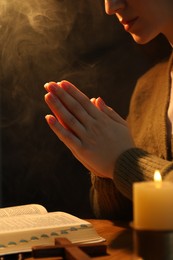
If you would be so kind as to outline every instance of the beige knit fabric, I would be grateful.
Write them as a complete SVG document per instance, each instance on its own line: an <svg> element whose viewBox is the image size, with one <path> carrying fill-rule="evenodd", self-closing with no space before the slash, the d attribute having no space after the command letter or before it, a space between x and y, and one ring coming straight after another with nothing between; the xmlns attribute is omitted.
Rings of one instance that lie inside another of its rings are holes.
<svg viewBox="0 0 173 260"><path fill-rule="evenodd" d="M171 80L170 72L172 65L173 55L171 55L170 59L162 62L146 73L138 82L131 100L128 122L137 148L131 149L123 153L118 159L115 166L114 181L100 178L92 175L92 179L91 199L94 211L97 217L118 218L127 217L131 218L132 216L131 205L132 207L131 201L133 197L132 188L133 183L137 181L146 181L153 180L154 171L157 169L161 172L163 179L168 179L173 181L173 168L171 144L171 140L168 127L168 110L170 98Z"/></svg>

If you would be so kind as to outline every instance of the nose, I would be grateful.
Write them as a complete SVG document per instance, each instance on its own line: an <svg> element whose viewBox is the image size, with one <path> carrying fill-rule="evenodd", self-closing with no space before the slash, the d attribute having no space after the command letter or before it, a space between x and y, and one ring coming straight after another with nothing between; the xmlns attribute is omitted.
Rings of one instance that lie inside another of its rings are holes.
<svg viewBox="0 0 173 260"><path fill-rule="evenodd" d="M109 15L115 14L118 10L123 9L125 6L125 1L127 0L105 0L105 12Z"/></svg>

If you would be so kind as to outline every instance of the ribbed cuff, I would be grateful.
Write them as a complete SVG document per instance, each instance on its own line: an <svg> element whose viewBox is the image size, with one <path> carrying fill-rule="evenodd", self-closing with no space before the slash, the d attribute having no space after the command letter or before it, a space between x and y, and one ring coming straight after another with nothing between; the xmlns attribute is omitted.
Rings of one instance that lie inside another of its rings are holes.
<svg viewBox="0 0 173 260"><path fill-rule="evenodd" d="M122 154L118 159L115 166L114 178L114 182L117 188L118 189L119 189L121 193L129 199L132 199L132 186L134 182L144 181L148 181L153 180L153 178L155 170L159 170L164 178L165 176L172 165L172 162L169 162L149 153L141 149L137 148L132 148Z"/></svg>

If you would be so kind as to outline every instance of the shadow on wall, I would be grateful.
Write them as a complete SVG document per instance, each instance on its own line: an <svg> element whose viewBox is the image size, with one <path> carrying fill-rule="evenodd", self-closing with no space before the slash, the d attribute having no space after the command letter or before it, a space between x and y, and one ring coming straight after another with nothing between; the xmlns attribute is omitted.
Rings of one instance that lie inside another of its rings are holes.
<svg viewBox="0 0 173 260"><path fill-rule="evenodd" d="M125 33L114 17L110 17L105 14L102 0L62 0L44 0L40 1L34 0L13 0L9 1L0 0L0 39L1 63L0 85L2 105L1 123L2 145L3 206L9 206L30 203L41 203L50 211L59 210L66 211L81 217L92 217L92 212L89 201L90 177L87 170L78 162L63 144L59 141L46 124L44 117L49 111L44 102L44 96L45 92L43 88L44 83L50 81L70 80L90 97L100 96L124 117L127 115L130 97L137 79L145 71L158 60L158 55L153 54L153 50L162 50L161 54L165 55L163 44L167 47L163 39L144 47L139 47L134 44L130 36Z"/></svg>

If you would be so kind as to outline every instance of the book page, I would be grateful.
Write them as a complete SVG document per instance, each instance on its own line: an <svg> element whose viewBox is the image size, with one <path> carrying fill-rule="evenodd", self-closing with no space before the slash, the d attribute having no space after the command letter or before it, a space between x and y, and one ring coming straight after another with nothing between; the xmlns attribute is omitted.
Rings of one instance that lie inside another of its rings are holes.
<svg viewBox="0 0 173 260"><path fill-rule="evenodd" d="M31 246L42 245L53 245L55 241L55 238L61 237L65 237L69 239L72 243L88 243L101 242L106 240L99 236L95 230L90 222L86 221L74 216L64 212L53 212L51 213L34 215L24 215L9 217L5 217L1 218L0 225L0 257L6 254L10 254L20 252L26 252L31 251Z"/></svg>
<svg viewBox="0 0 173 260"><path fill-rule="evenodd" d="M21 228L18 221L23 219L23 216L19 217L12 217L2 218L2 221L8 225L9 232L1 232L1 224L0 231L0 258L5 255L24 252L28 252L32 250L32 246L43 245L55 245L55 238L64 237L68 239L73 243L89 243L102 242L106 240L97 234L96 230L93 228L92 224L87 221L74 217L62 212L57 213L50 213L43 215L38 215L38 219L37 224L33 221L37 219L37 215L24 215L24 219L27 220L21 222L23 230ZM14 221L15 228L13 228L12 221L13 219ZM63 226L57 226L62 224L64 222ZM9 222L6 222L7 218ZM25 229L27 225L28 229ZM35 224L35 227L32 226ZM49 217L47 218L47 214Z"/></svg>
<svg viewBox="0 0 173 260"><path fill-rule="evenodd" d="M35 214L12 216L7 217L3 217L0 222L0 237L2 233L10 232L16 232L24 230L41 229L43 230L47 228L60 228L70 226L74 226L83 224L84 225L90 225L90 223L67 213L61 212L51 212L53 213L42 214L38 215L40 214L35 215Z"/></svg>
<svg viewBox="0 0 173 260"><path fill-rule="evenodd" d="M47 213L47 211L42 205L36 204L27 204L29 205L16 206L10 207L0 208L0 217L5 217L14 216L30 214L43 214Z"/></svg>
<svg viewBox="0 0 173 260"><path fill-rule="evenodd" d="M105 240L98 235L92 226L90 222L86 221L74 216L67 213L61 212L52 212L52 213L33 215L23 215L11 217L5 217L1 218L0 225L0 256L16 252L26 252L31 250L31 247L35 245L54 244L54 239L57 237L65 237L69 239L72 243L77 243L79 242L84 243L100 242Z"/></svg>

